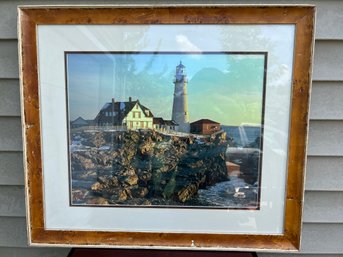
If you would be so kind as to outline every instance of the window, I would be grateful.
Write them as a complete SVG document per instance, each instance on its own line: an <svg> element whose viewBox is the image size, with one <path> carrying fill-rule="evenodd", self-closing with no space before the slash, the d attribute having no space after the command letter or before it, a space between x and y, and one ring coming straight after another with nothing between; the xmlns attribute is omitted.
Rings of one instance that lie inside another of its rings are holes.
<svg viewBox="0 0 343 257"><path fill-rule="evenodd" d="M139 112L134 111L132 112L133 118L141 118L141 113Z"/></svg>

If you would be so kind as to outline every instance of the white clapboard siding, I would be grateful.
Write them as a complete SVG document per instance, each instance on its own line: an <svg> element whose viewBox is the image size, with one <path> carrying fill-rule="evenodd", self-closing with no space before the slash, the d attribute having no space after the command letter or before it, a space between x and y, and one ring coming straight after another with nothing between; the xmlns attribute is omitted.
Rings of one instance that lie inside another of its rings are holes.
<svg viewBox="0 0 343 257"><path fill-rule="evenodd" d="M339 121L310 121L309 133L308 150L308 155L315 156L343 156L343 120Z"/></svg>
<svg viewBox="0 0 343 257"><path fill-rule="evenodd" d="M317 191L343 191L343 174L342 170L343 164L343 156L337 157L310 156L307 160L306 178L306 182L305 186L306 190Z"/></svg>
<svg viewBox="0 0 343 257"><path fill-rule="evenodd" d="M48 247L50 248L26 247L21 248L5 247L0 247L0 256L7 257L66 257L71 249L61 248L56 248Z"/></svg>
<svg viewBox="0 0 343 257"><path fill-rule="evenodd" d="M21 152L6 152L0 151L0 185L22 185L24 184L24 180L23 161L22 159L23 157Z"/></svg>
<svg viewBox="0 0 343 257"><path fill-rule="evenodd" d="M0 247L23 247L27 246L26 219L22 217L0 217Z"/></svg>
<svg viewBox="0 0 343 257"><path fill-rule="evenodd" d="M316 39L343 40L343 27L338 25L343 23L343 2L338 0L339 1L327 1L310 1L310 3L315 4L317 8L316 27ZM298 1L292 1L293 3L298 4Z"/></svg>
<svg viewBox="0 0 343 257"><path fill-rule="evenodd" d="M4 79L0 79L0 93L1 91L0 98L0 116L19 116L20 114L20 102L19 85L19 81L16 79L8 80Z"/></svg>
<svg viewBox="0 0 343 257"><path fill-rule="evenodd" d="M326 192L306 191L305 194L303 220L303 222L312 223L343 223L343 192Z"/></svg>
<svg viewBox="0 0 343 257"><path fill-rule="evenodd" d="M313 80L326 81L341 81L343 78L343 73L341 72L343 68L343 41L331 41L317 41L315 44L314 60L313 75Z"/></svg>
<svg viewBox="0 0 343 257"><path fill-rule="evenodd" d="M24 187L22 186L0 186L0 216L17 217L25 217L25 198Z"/></svg>
<svg viewBox="0 0 343 257"><path fill-rule="evenodd" d="M317 7L317 22L316 39L343 39L343 26L337 26L337 24L343 24L343 4L340 0L332 1L327 1L323 0L319 1L284 1L273 1L269 0L261 1L222 1L211 1L211 3L240 4L248 3L249 4L276 4L274 3L283 4L315 4ZM54 4L94 4L94 1L67 1L63 0L57 1L34 1L30 0L28 1L2 1L2 8L0 8L0 16L3 22L0 23L0 39L13 39L17 38L16 27L16 16L12 14L16 12L16 6L19 4L37 4L41 5ZM137 0L133 1L131 0L129 4L142 4L146 3L163 4L163 1L141 1ZM96 1L96 4L115 4L126 3L128 2L123 0L119 1L112 1ZM175 3L209 3L209 1L203 0L196 1L192 0L186 1L172 1Z"/></svg>
<svg viewBox="0 0 343 257"><path fill-rule="evenodd" d="M315 224L305 223L304 225L303 223L301 252L306 253L330 254L335 253L343 253L343 223L331 224L327 224L319 223Z"/></svg>
<svg viewBox="0 0 343 257"><path fill-rule="evenodd" d="M0 117L0 151L21 151L22 149L22 140L21 125L21 121L19 117Z"/></svg>
<svg viewBox="0 0 343 257"><path fill-rule="evenodd" d="M310 119L315 120L343 120L343 103L342 99L343 91L343 82L314 82L312 86L311 102L310 111Z"/></svg>
<svg viewBox="0 0 343 257"><path fill-rule="evenodd" d="M17 40L0 40L0 77L1 79L12 78L18 78L18 53Z"/></svg>

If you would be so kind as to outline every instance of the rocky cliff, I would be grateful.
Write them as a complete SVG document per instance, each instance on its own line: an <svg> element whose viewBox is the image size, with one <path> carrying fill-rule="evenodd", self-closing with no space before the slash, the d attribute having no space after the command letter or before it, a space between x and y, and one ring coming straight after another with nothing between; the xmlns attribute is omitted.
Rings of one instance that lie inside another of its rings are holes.
<svg viewBox="0 0 343 257"><path fill-rule="evenodd" d="M82 144L88 147L87 150L71 152L72 174L76 174L80 171L95 171L97 181L91 185L87 194L89 200L85 199L85 203L99 203L99 198L102 204L163 205L183 205L192 200L200 188L204 188L227 180L227 172L225 162L225 152L227 145L225 133L201 139L196 139L191 135L182 137L164 134L151 130L139 130L141 131L101 132L92 133L80 132L76 136L81 139Z"/></svg>

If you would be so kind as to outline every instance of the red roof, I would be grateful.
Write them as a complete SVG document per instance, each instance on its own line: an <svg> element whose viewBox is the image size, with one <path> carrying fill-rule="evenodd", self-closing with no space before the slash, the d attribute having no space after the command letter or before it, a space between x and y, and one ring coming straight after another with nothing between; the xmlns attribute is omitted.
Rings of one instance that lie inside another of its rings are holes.
<svg viewBox="0 0 343 257"><path fill-rule="evenodd" d="M191 123L191 125L194 124L221 124L219 123L209 119L201 119L196 121Z"/></svg>

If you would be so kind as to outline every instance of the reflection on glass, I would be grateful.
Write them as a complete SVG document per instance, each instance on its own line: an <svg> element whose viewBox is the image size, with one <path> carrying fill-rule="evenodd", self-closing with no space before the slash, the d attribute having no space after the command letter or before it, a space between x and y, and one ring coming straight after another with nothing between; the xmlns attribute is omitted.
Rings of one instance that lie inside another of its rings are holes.
<svg viewBox="0 0 343 257"><path fill-rule="evenodd" d="M261 169L266 63L266 52L146 52L80 53L66 53L69 120L71 199L71 205L158 207L258 209Z"/></svg>

